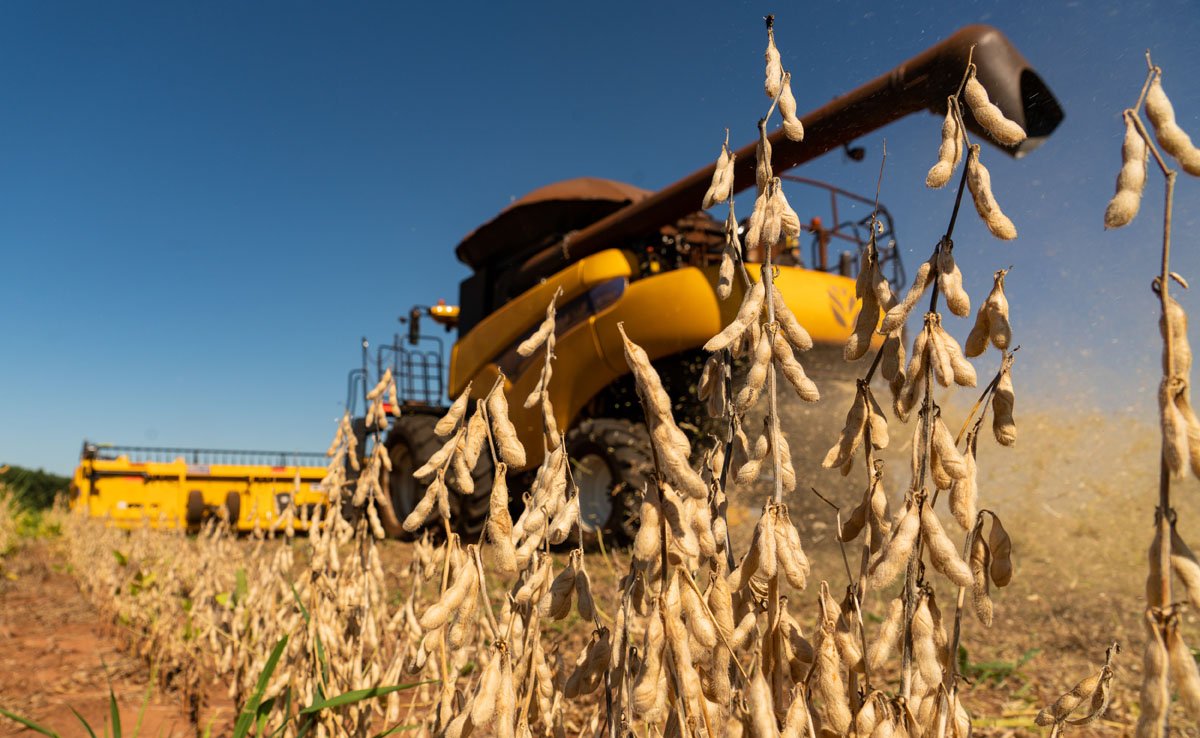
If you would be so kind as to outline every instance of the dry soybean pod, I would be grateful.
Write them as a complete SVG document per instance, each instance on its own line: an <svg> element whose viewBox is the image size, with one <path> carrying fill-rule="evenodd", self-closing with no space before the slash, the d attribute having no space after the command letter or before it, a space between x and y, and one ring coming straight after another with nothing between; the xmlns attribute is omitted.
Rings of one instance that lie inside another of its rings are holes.
<svg viewBox="0 0 1200 738"><path fill-rule="evenodd" d="M874 333L880 319L879 315L880 309L875 291L870 283L871 269L861 268L856 283L856 295L861 301L861 306L853 329L844 347L844 357L846 361L856 361L866 354L870 347Z"/></svg>
<svg viewBox="0 0 1200 738"><path fill-rule="evenodd" d="M575 589L577 610L581 618L594 621L596 617L595 601L591 591L591 585L590 578L582 563L581 557L576 567Z"/></svg>
<svg viewBox="0 0 1200 738"><path fill-rule="evenodd" d="M491 421L500 457L505 463L514 468L520 468L525 466L526 456L525 450L517 435L515 427L509 418L507 399L504 392L504 379L502 374L487 397L487 408L489 417Z"/></svg>
<svg viewBox="0 0 1200 738"><path fill-rule="evenodd" d="M1092 684L1094 677L1090 677L1075 685L1070 691L1059 696L1055 702L1039 711L1034 720L1037 725L1046 726L1064 722L1098 683L1098 679Z"/></svg>
<svg viewBox="0 0 1200 738"><path fill-rule="evenodd" d="M871 565L869 571L869 582L871 589L879 590L891 584L904 568L920 533L921 525L919 506L915 502L911 502L894 528L893 535L884 549Z"/></svg>
<svg viewBox="0 0 1200 738"><path fill-rule="evenodd" d="M901 420L906 422L912 409L916 403L917 397L925 383L925 374L924 369L926 362L931 361L929 341L930 333L929 328L923 328L914 340L912 353L904 379L898 390L894 390L893 410Z"/></svg>
<svg viewBox="0 0 1200 738"><path fill-rule="evenodd" d="M998 270L994 275L995 282L993 289L985 303L985 307L988 311L989 333L989 339L994 347L1003 351L1007 350L1011 344L1012 334L1009 319L1009 305L1004 292L1004 280L1008 270Z"/></svg>
<svg viewBox="0 0 1200 738"><path fill-rule="evenodd" d="M783 335L783 331L774 328L764 331L764 335L772 335L772 352L779 370L793 387L800 399L806 402L817 402L820 398L820 393L818 387L807 375L801 364L796 360L791 347Z"/></svg>
<svg viewBox="0 0 1200 738"><path fill-rule="evenodd" d="M833 634L823 631L816 649L816 655L813 671L809 678L814 697L819 701L818 712L821 716L823 725L833 730L839 735L845 735L853 718L847 699L847 693L841 671L841 662Z"/></svg>
<svg viewBox="0 0 1200 738"><path fill-rule="evenodd" d="M782 733L780 734L781 738L802 738L806 736L810 717L808 702L805 695L806 690L804 684L798 684L793 687L791 702L787 710Z"/></svg>
<svg viewBox="0 0 1200 738"><path fill-rule="evenodd" d="M444 416L436 423L434 430L435 434L441 437L446 437L454 430L465 413L469 399L471 384L469 382L466 388L455 401Z"/></svg>
<svg viewBox="0 0 1200 738"><path fill-rule="evenodd" d="M589 694L598 688L610 663L612 651L611 633L608 628L600 627L593 635L587 647L576 663L576 667L564 685L563 694L567 699L573 699L583 695Z"/></svg>
<svg viewBox="0 0 1200 738"><path fill-rule="evenodd" d="M1011 375L1013 359L1011 353L1003 361L999 379L993 392L992 404L993 416L993 433L998 443L1005 446L1011 446L1016 442L1017 431L1013 414L1015 402L1015 394Z"/></svg>
<svg viewBox="0 0 1200 738"><path fill-rule="evenodd" d="M774 196L779 212L780 229L783 236L798 239L801 233L802 227L799 217L788 201L779 180L775 179L776 184Z"/></svg>
<svg viewBox="0 0 1200 738"><path fill-rule="evenodd" d="M970 312L970 300L963 286L963 276L956 264L950 248L944 246L939 250L938 263L938 279L939 287L946 300L947 306L954 315L965 318Z"/></svg>
<svg viewBox="0 0 1200 738"><path fill-rule="evenodd" d="M661 527L659 523L660 505L657 494L652 486L646 489L641 505L639 519L641 523L634 540L633 551L633 559L648 568L659 558L661 543Z"/></svg>
<svg viewBox="0 0 1200 738"><path fill-rule="evenodd" d="M722 202L729 198L731 182L729 166L732 158L727 141L722 147L719 157L714 167L711 183L702 200L702 209L708 209L718 202Z"/></svg>
<svg viewBox="0 0 1200 738"><path fill-rule="evenodd" d="M1172 368L1174 374L1185 378L1190 377L1193 358L1187 331L1188 320L1186 312L1174 297L1168 293L1165 314L1159 318L1160 333L1165 340L1170 335ZM1163 362L1163 372L1167 372L1168 366L1166 349L1164 344ZM1156 295L1162 295L1158 278L1154 282L1154 291Z"/></svg>
<svg viewBox="0 0 1200 738"><path fill-rule="evenodd" d="M864 392L860 388L850 409L838 441L827 453L822 463L823 468L835 468L843 466L853 455L862 441L868 418L868 406Z"/></svg>
<svg viewBox="0 0 1200 738"><path fill-rule="evenodd" d="M769 329L763 331L756 346L752 363L742 386L739 390L735 400L735 407L739 413L744 413L757 402L758 397L766 381L768 370L773 354L770 335L774 332Z"/></svg>
<svg viewBox="0 0 1200 738"><path fill-rule="evenodd" d="M929 334L930 357L932 361L936 381L944 387L950 386L954 379L954 370L949 351L945 341L946 334L941 326L941 316L936 313L928 313L926 317L926 324Z"/></svg>
<svg viewBox="0 0 1200 738"><path fill-rule="evenodd" d="M773 26L773 16L767 16L768 45L765 54L765 75L764 90L767 97L773 100L780 95L783 73L780 53L775 44Z"/></svg>
<svg viewBox="0 0 1200 738"><path fill-rule="evenodd" d="M962 157L962 138L953 107L953 98L948 101L948 107L941 131L941 141L938 153L938 159L934 166L928 171L926 182L927 187L938 189L946 185Z"/></svg>
<svg viewBox="0 0 1200 738"><path fill-rule="evenodd" d="M714 352L729 347L734 341L742 336L752 323L757 321L761 312L764 296L763 281L758 281L747 291L735 320L727 326L718 334L709 340L704 346L704 350Z"/></svg>
<svg viewBox="0 0 1200 738"><path fill-rule="evenodd" d="M452 454L457 452L461 434L456 434L444 443L438 450L434 452L424 464L413 472L413 478L420 480L426 480L446 466Z"/></svg>
<svg viewBox="0 0 1200 738"><path fill-rule="evenodd" d="M1200 672L1190 649L1184 641L1180 632L1179 623L1177 619L1168 623L1166 642L1169 658L1171 682L1176 686L1181 701L1187 711L1193 719L1200 717Z"/></svg>
<svg viewBox="0 0 1200 738"><path fill-rule="evenodd" d="M803 141L804 135L804 126L797 116L797 105L791 87L791 73L783 73L782 89L779 96L778 103L782 118L782 127L785 135L790 141L797 142Z"/></svg>
<svg viewBox="0 0 1200 738"><path fill-rule="evenodd" d="M974 67L964 87L963 96L977 122L999 143L1005 146L1015 146L1025 140L1026 134L1020 125L1004 116L1003 112L990 99L986 90L976 77Z"/></svg>
<svg viewBox="0 0 1200 738"><path fill-rule="evenodd" d="M719 278L717 288L717 295L722 301L728 298L732 292L732 287L735 276L735 262L741 259L742 247L738 233L740 227L736 218L733 202L731 198L725 226L725 236L726 240L719 269ZM732 188L732 168L730 167L730 184Z"/></svg>
<svg viewBox="0 0 1200 738"><path fill-rule="evenodd" d="M922 263L918 268L912 285L901 302L889 309L877 331L882 334L889 334L904 325L912 311L931 284L934 266L934 255L928 260Z"/></svg>
<svg viewBox="0 0 1200 738"><path fill-rule="evenodd" d="M799 533L789 516L786 505L782 505L779 509L779 515L776 521L774 530L776 545L775 550L780 565L789 584L798 590L802 590L806 587L808 575L810 571L810 564L803 550Z"/></svg>
<svg viewBox="0 0 1200 738"><path fill-rule="evenodd" d="M1162 87L1160 74L1156 74L1147 92L1145 101L1146 113L1155 129L1156 137L1162 148L1179 162L1184 171L1194 176L1200 176L1200 150L1194 146L1189 135L1177 124L1173 106Z"/></svg>
<svg viewBox="0 0 1200 738"><path fill-rule="evenodd" d="M1145 142L1133 121L1128 111L1125 115L1125 134L1122 149L1122 166L1117 177L1115 194L1106 208L1104 219L1105 229L1122 227L1131 222L1138 213L1147 177L1148 149Z"/></svg>
<svg viewBox="0 0 1200 738"><path fill-rule="evenodd" d="M496 738L514 738L514 712L516 704L516 697L510 653L504 641L500 641L501 675L494 718L495 734Z"/></svg>
<svg viewBox="0 0 1200 738"><path fill-rule="evenodd" d="M990 552L980 530L976 530L973 535L971 548L970 565L972 576L972 604L977 617L985 626L990 627L993 619L993 605L990 595L990 584L988 571L990 564Z"/></svg>
<svg viewBox="0 0 1200 738"><path fill-rule="evenodd" d="M929 552L931 562L935 568L960 587L971 587L973 582L972 569L960 557L953 542L946 533L936 513L928 502L920 507L922 538Z"/></svg>
<svg viewBox="0 0 1200 738"><path fill-rule="evenodd" d="M489 503L489 515L486 527L487 539L490 543L484 550L490 552L491 563L501 572L511 575L517 571L516 553L512 538L512 530L513 526L510 512L507 485L507 466L502 462L497 462Z"/></svg>
<svg viewBox="0 0 1200 738"><path fill-rule="evenodd" d="M1151 611L1146 611L1146 621L1147 639L1143 662L1143 678L1139 702L1140 712L1134 734L1137 738L1156 738L1163 735L1162 725L1170 706L1169 669L1168 653L1158 625L1158 620Z"/></svg>
<svg viewBox="0 0 1200 738"><path fill-rule="evenodd" d="M940 341L947 354L950 363L954 384L965 387L975 387L977 383L977 374L972 364L964 357L962 349L954 338L939 324L938 329L940 333Z"/></svg>
<svg viewBox="0 0 1200 738"><path fill-rule="evenodd" d="M935 639L935 626L929 606L928 595L922 595L914 612L910 626L912 638L912 655L921 677L928 686L939 685L942 680L942 668Z"/></svg>
<svg viewBox="0 0 1200 738"><path fill-rule="evenodd" d="M1163 457L1172 476L1181 479L1184 475L1185 464L1189 458L1189 451L1187 425L1176 404L1175 398L1181 390L1181 380L1175 378L1164 378L1160 383L1159 398L1160 421L1163 444Z"/></svg>
<svg viewBox="0 0 1200 738"><path fill-rule="evenodd" d="M1005 587L1010 583L1013 572L1013 567L1011 557L1012 547L1011 540L998 516L991 512L992 523L988 542L991 555L990 574L992 582L998 587Z"/></svg>
<svg viewBox="0 0 1200 738"><path fill-rule="evenodd" d="M439 497L439 487L445 487L440 475L428 486L424 495L418 503L405 519L402 524L403 529L411 533L415 532L425 525Z"/></svg>
<svg viewBox="0 0 1200 738"><path fill-rule="evenodd" d="M1011 240L1017 238L1017 231L1011 220L1002 212L992 192L990 174L979 158L980 145L974 143L970 148L967 161L968 174L967 181L977 211L994 237L1004 240Z"/></svg>
<svg viewBox="0 0 1200 738"><path fill-rule="evenodd" d="M952 479L964 479L967 475L966 463L961 454L957 449L954 438L939 414L935 415L932 441L934 451L938 456L942 467Z"/></svg>
<svg viewBox="0 0 1200 738"><path fill-rule="evenodd" d="M487 726L495 715L496 699L500 690L501 672L501 655L498 648L485 667L470 703L470 718L472 725Z"/></svg>
<svg viewBox="0 0 1200 738"><path fill-rule="evenodd" d="M555 292L546 310L546 317L535 332L528 338L518 345L517 352L521 357L529 357L544 344L549 342L549 349L553 351L553 334L555 326L556 301L561 292L561 288Z"/></svg>
<svg viewBox="0 0 1200 738"><path fill-rule="evenodd" d="M846 518L842 520L838 531L837 538L840 542L850 542L858 537L866 523L870 507L872 488L869 487L860 502Z"/></svg>
<svg viewBox="0 0 1200 738"><path fill-rule="evenodd" d="M963 456L966 467L966 474L963 478L954 480L951 485L949 502L951 511L959 525L965 530L970 529L975 523L978 492L976 455L977 435L973 430L968 433L966 440L966 450Z"/></svg>
<svg viewBox="0 0 1200 738"><path fill-rule="evenodd" d="M889 604L888 613L881 624L874 640L869 644L867 661L869 668L872 672L879 672L890 655L900 643L901 635L903 628L904 606L902 598L895 598Z"/></svg>
<svg viewBox="0 0 1200 738"><path fill-rule="evenodd" d="M473 586L478 586L477 570L475 566L468 564L462 564L459 568L451 585L442 594L440 598L423 613L419 619L419 624L423 630L428 631L440 628L448 622L451 613L458 609Z"/></svg>
<svg viewBox="0 0 1200 738"><path fill-rule="evenodd" d="M1171 532L1171 567L1173 571L1183 584L1189 600L1195 609L1200 609L1200 563L1198 563L1195 555L1172 525Z"/></svg>
<svg viewBox="0 0 1200 738"><path fill-rule="evenodd" d="M777 286L772 282L771 300L775 311L775 316L787 339L794 349L803 352L811 349L814 345L810 334L800 324L782 296Z"/></svg>

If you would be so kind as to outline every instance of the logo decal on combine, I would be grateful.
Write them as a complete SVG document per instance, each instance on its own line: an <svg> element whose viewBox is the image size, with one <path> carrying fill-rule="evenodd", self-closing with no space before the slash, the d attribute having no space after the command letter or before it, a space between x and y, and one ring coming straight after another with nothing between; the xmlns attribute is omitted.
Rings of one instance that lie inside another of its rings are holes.
<svg viewBox="0 0 1200 738"><path fill-rule="evenodd" d="M852 292L839 285L829 287L827 293L830 299L830 308L837 323L844 328L848 328L855 317L856 298Z"/></svg>

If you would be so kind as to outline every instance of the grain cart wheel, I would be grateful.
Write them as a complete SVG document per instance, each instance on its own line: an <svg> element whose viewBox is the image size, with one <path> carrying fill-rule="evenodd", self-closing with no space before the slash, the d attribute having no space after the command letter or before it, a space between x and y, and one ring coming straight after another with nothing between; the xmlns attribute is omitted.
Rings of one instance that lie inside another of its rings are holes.
<svg viewBox="0 0 1200 738"><path fill-rule="evenodd" d="M393 470L384 479L384 490L391 501L397 520L402 523L424 495L428 484L415 479L412 472L421 467L447 440L436 436L433 429L439 417L426 414L407 414L396 420L386 439ZM450 491L451 522L456 532L471 540L479 536L488 513L494 468L486 447L473 471L474 494L464 496L458 488L451 473L447 475ZM405 539L414 538L412 534L401 532L399 536ZM440 522L435 528L441 529Z"/></svg>
<svg viewBox="0 0 1200 738"><path fill-rule="evenodd" d="M637 530L637 516L643 491L653 468L649 436L643 424L614 419L585 419L567 433L565 442L572 465L573 478L578 487L584 542L586 546L596 546L601 534L608 545L626 545L632 542Z"/></svg>
<svg viewBox="0 0 1200 738"><path fill-rule="evenodd" d="M188 493L186 508L186 517L185 519L188 530L194 530L199 529L203 522L205 509L205 505L202 493L198 490L193 490Z"/></svg>
<svg viewBox="0 0 1200 738"><path fill-rule="evenodd" d="M241 497L239 493L230 491L226 496L225 501L225 507L229 517L229 524L232 531L237 531L240 518Z"/></svg>

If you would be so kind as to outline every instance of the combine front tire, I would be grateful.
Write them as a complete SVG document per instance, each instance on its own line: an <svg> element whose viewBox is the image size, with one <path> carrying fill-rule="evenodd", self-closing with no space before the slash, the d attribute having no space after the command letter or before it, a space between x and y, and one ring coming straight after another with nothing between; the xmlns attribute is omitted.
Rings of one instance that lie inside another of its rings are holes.
<svg viewBox="0 0 1200 738"><path fill-rule="evenodd" d="M648 432L643 424L614 419L585 419L567 433L565 441L571 462L574 480L579 489L581 520L585 545L594 546L602 534L605 540L619 546L632 542L637 530L637 517L642 493L653 468Z"/></svg>
<svg viewBox="0 0 1200 738"><path fill-rule="evenodd" d="M447 440L438 437L433 429L438 417L426 414L406 414L395 421L386 441L392 465L392 472L385 477L385 491L388 495L398 520L402 523L424 495L428 484L414 478L413 472L422 466ZM470 495L461 494L449 475L451 519L454 530L465 537L476 538L480 533L488 512L493 469L490 457L485 450L473 471L474 493ZM413 538L412 534L402 533L401 538Z"/></svg>

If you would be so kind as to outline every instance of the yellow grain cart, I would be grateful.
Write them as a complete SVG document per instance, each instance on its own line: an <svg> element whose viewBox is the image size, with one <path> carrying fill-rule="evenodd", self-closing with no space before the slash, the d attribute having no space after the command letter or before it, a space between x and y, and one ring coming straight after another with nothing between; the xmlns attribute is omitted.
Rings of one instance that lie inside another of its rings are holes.
<svg viewBox="0 0 1200 738"><path fill-rule="evenodd" d="M145 526L170 529L182 527L195 531L213 516L228 518L238 531L250 531L257 526L266 529L278 524L284 511L294 505L295 527L303 531L316 508L326 506L327 499L319 484L326 473L324 453L308 453L112 446L85 442L70 487L70 504L72 511L108 520L110 525L129 529Z"/></svg>

